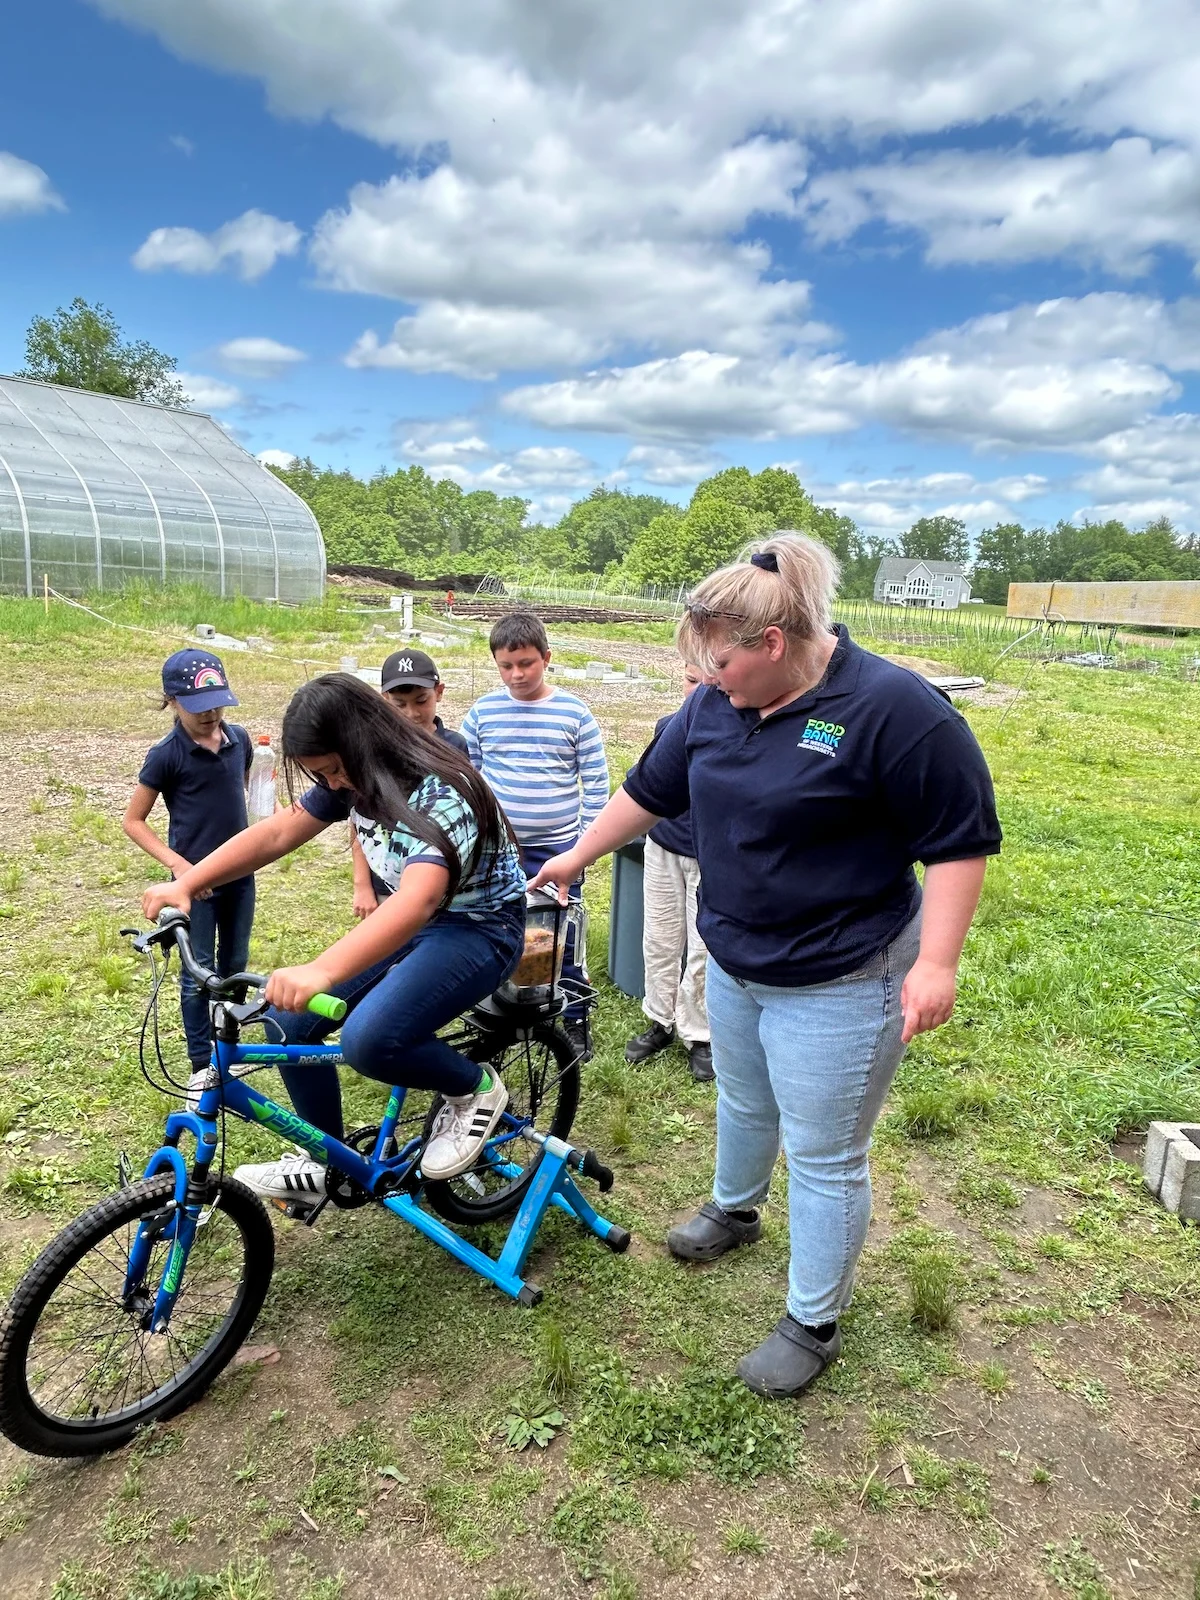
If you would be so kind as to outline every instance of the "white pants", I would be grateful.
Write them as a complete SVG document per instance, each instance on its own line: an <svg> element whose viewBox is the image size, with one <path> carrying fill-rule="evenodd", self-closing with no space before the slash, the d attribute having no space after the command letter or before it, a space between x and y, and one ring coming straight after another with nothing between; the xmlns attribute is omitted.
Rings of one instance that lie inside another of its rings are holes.
<svg viewBox="0 0 1200 1600"><path fill-rule="evenodd" d="M685 1046L710 1040L704 997L707 953L696 929L697 897L700 875L697 860L667 851L648 838L644 848L643 898L644 902L643 953L645 973L645 997L642 1009L650 1019L667 1028L674 1027Z"/></svg>

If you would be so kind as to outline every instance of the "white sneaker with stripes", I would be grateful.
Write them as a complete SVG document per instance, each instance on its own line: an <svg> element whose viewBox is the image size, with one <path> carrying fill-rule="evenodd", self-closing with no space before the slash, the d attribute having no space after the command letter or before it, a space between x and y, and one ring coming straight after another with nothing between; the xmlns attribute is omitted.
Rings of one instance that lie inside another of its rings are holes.
<svg viewBox="0 0 1200 1600"><path fill-rule="evenodd" d="M491 1088L483 1093L458 1097L447 1097L436 1118L430 1140L421 1159L421 1173L426 1180L440 1181L459 1175L474 1165L504 1112L508 1099L508 1092L500 1078L493 1074Z"/></svg>
<svg viewBox="0 0 1200 1600"><path fill-rule="evenodd" d="M296 1152L270 1163L240 1165L233 1176L265 1199L285 1202L292 1201L314 1205L326 1197L325 1168L302 1152Z"/></svg>

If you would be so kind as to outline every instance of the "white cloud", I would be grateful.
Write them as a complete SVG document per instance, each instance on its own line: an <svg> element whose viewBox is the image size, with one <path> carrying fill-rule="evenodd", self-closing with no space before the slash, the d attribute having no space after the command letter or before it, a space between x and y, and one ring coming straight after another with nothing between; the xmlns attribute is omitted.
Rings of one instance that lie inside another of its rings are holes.
<svg viewBox="0 0 1200 1600"><path fill-rule="evenodd" d="M938 332L922 342L921 348L961 357L968 354L1003 364L1054 362L1076 363L1109 358L1156 365L1174 371L1200 371L1200 298L1185 297L1170 303L1150 296L1103 291L1076 298L1061 297L976 317L956 327Z"/></svg>
<svg viewBox="0 0 1200 1600"><path fill-rule="evenodd" d="M512 370L561 380L525 384L504 400L510 412L551 426L628 432L651 448L691 451L703 440L844 431L876 423L985 448L1081 449L1143 428L1178 391L1170 373L1200 370L1200 326L1191 301L1167 308L1147 296L1088 296L979 317L873 363L835 355L830 331L814 323L807 284L788 278L763 236L777 237L808 215L832 237L849 237L870 217L921 233L934 259L991 263L1068 256L1133 274L1165 246L1200 255L1199 8L1183 0L845 0L668 0L634 9L611 0L547 9L524 0L296 0L92 0L105 13L149 30L181 56L261 78L276 113L335 122L399 152L401 176L356 187L313 231L313 264L326 286L396 299L395 326L366 331L347 356L352 365L478 377ZM210 272L227 260L253 276L263 258L188 229L162 229L141 247L139 264ZM805 182L816 146L846 152L848 169ZM918 156L903 141L913 135L951 136L960 149ZM481 469L522 476L514 456ZM882 138L902 152L894 163L878 158ZM447 462L471 469L463 450Z"/></svg>
<svg viewBox="0 0 1200 1600"><path fill-rule="evenodd" d="M629 450L621 465L626 477L657 486L678 486L694 484L720 470L724 463L723 459L712 452L652 444L639 444Z"/></svg>
<svg viewBox="0 0 1200 1600"><path fill-rule="evenodd" d="M240 389L219 379L204 375L180 371L175 374L190 402L190 409L201 411L226 410L242 404L245 397Z"/></svg>
<svg viewBox="0 0 1200 1600"><path fill-rule="evenodd" d="M809 481L808 486L815 500L848 516L866 530L890 535L908 529L919 516L946 515L961 518L972 531L996 522L1020 519L1016 507L1047 494L1051 482L1039 474L1024 474L983 481L966 472L943 472L915 476L842 481L830 484Z"/></svg>
<svg viewBox="0 0 1200 1600"><path fill-rule="evenodd" d="M786 141L755 138L708 161L701 152L655 149L653 140L637 152L618 146L586 158L552 141L531 147L515 169L502 176L463 174L451 166L353 189L346 209L329 212L315 229L312 256L323 278L336 288L391 296L419 304L415 313L401 317L385 342L372 331L363 335L347 357L349 364L490 377L501 371L577 365L623 349L678 350L697 337L738 353L827 339L830 330L807 322L808 284L769 275L773 258L764 244L727 239L758 211L793 212L791 191L803 172L798 149Z"/></svg>
<svg viewBox="0 0 1200 1600"><path fill-rule="evenodd" d="M487 489L501 495L523 494L531 490L576 490L592 487L600 477L595 464L580 452L566 446L535 446L521 449L484 467L469 466L458 458L429 464L434 476L451 478L467 490Z"/></svg>
<svg viewBox="0 0 1200 1600"><path fill-rule="evenodd" d="M269 271L280 257L295 254L303 236L296 226L255 209L251 209L207 235L188 227L164 227L153 230L132 257L133 264L142 271L172 269L191 274L211 274L232 263L243 280L255 281Z"/></svg>
<svg viewBox="0 0 1200 1600"><path fill-rule="evenodd" d="M194 142L186 136L181 134L174 134L169 137L169 143L187 157L191 157L195 153L196 147Z"/></svg>
<svg viewBox="0 0 1200 1600"><path fill-rule="evenodd" d="M832 357L792 356L766 362L698 351L667 359L514 390L503 398L503 407L543 426L698 440L740 435L768 438L845 431L870 421L989 446L1068 446L1135 422L1178 390L1169 377L1151 365L1114 357L1071 363L1064 360L1023 361L973 347L965 335L957 349L919 349L893 360L865 366Z"/></svg>
<svg viewBox="0 0 1200 1600"><path fill-rule="evenodd" d="M407 459L432 467L456 465L491 459L496 453L493 447L479 436L445 439L422 439L410 436L399 442L399 453Z"/></svg>
<svg viewBox="0 0 1200 1600"><path fill-rule="evenodd" d="M875 218L926 234L928 259L934 263L994 263L1075 257L1125 276L1148 272L1155 249L1173 245L1195 260L1200 256L1200 156L1179 146L1156 149L1145 137L1127 137L1103 148L1042 157L1022 152L946 152L823 174L808 188L809 226L820 240L844 240Z"/></svg>
<svg viewBox="0 0 1200 1600"><path fill-rule="evenodd" d="M216 355L221 364L236 373L267 378L277 377L308 359L305 352L267 337L242 337L225 342L217 348Z"/></svg>
<svg viewBox="0 0 1200 1600"><path fill-rule="evenodd" d="M390 338L382 343L372 330L361 335L345 359L348 367L398 369L420 372L446 372L466 378L494 378L500 370L575 364L591 354L587 340L543 313L506 308L494 309L436 301L423 305L417 314L396 320Z"/></svg>
<svg viewBox="0 0 1200 1600"><path fill-rule="evenodd" d="M1185 0L1055 0L1013 0L1003 7L973 0L861 0L834 7L817 0L666 0L636 9L612 0L559 10L548 27L544 8L519 0L416 0L400 8L362 0L309 0L286 8L267 0L94 0L100 10L150 30L180 54L264 79L274 110L309 119L325 115L384 144L415 147L447 137L491 147L498 161L552 124L583 120L595 105L624 106L630 129L705 126L723 143L763 125L856 134L930 132L999 116L1042 116L1069 128L1117 134L1134 127L1163 140L1196 135L1193 64L1200 47L1200 14Z"/></svg>
<svg viewBox="0 0 1200 1600"><path fill-rule="evenodd" d="M283 469L290 468L298 459L293 453L278 449L270 448L258 453L257 460L265 466L271 466Z"/></svg>
<svg viewBox="0 0 1200 1600"><path fill-rule="evenodd" d="M65 204L55 190L43 169L8 152L0 151L0 216L33 213L49 210L66 210Z"/></svg>

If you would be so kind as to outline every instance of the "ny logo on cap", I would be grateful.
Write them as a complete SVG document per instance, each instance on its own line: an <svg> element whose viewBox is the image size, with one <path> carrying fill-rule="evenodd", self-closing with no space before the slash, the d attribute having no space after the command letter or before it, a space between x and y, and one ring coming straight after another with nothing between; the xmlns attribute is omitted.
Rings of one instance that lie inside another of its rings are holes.
<svg viewBox="0 0 1200 1600"><path fill-rule="evenodd" d="M399 672L412 672L413 668L413 663L411 658L401 657L395 662L395 669Z"/></svg>

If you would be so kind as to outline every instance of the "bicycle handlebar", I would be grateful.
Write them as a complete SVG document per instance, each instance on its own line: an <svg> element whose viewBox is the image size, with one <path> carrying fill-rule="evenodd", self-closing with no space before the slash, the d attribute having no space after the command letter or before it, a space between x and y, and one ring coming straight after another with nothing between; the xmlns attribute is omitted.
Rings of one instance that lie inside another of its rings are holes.
<svg viewBox="0 0 1200 1600"><path fill-rule="evenodd" d="M181 964L200 989L214 998L236 998L247 988L264 989L268 981L267 975L241 972L222 978L196 961L190 938L190 918L176 907L166 907L160 914L154 932L140 933L133 929L123 929L123 933L135 935L135 947L145 952L153 943L168 948L172 945L178 950ZM347 1011L346 1001L330 994L318 993L311 998L306 1007L308 1011L335 1022L343 1021Z"/></svg>

